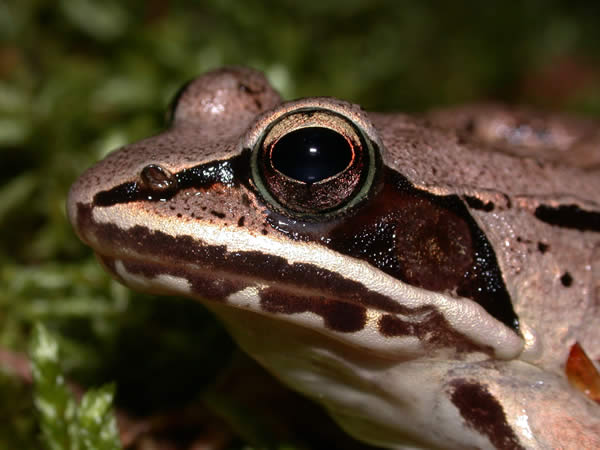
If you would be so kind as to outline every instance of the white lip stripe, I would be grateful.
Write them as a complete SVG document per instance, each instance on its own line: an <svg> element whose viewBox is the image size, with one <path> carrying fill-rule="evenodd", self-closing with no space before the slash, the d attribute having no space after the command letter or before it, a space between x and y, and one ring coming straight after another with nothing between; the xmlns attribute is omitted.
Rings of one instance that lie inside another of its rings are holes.
<svg viewBox="0 0 600 450"><path fill-rule="evenodd" d="M132 213L130 204L119 204L108 207L93 207L93 220L101 224L112 224L124 230L140 225L173 237L182 236L190 236L196 238L201 244L225 246L228 252L260 252L284 257L289 264L300 263L310 264L352 280L358 280L368 289L393 299L402 299L401 304L412 309L429 304L441 312L452 327L469 338L475 343L494 348L496 358L511 359L517 357L523 349L523 340L515 333L503 324L492 317L480 306L473 301L456 299L405 284L381 271L375 270L366 262L345 256L318 244L308 242L292 241L283 236L242 233L238 226L223 226L169 217L162 218L140 208Z"/></svg>

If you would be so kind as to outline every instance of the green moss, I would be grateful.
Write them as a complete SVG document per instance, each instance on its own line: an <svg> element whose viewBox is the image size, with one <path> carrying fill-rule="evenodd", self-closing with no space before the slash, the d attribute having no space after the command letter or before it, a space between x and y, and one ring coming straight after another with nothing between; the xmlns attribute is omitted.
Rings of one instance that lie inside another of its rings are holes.
<svg viewBox="0 0 600 450"><path fill-rule="evenodd" d="M88 389L78 402L73 393L66 384L66 378L60 366L59 343L40 323L34 327L30 347L34 388L34 401L39 419L42 440L45 447L51 450L116 450L121 448L115 417L111 409L115 386L109 385L96 389Z"/></svg>

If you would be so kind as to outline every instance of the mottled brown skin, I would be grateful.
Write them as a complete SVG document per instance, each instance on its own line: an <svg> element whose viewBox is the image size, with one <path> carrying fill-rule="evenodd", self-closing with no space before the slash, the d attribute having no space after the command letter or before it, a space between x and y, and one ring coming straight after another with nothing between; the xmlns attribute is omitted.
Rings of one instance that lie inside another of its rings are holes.
<svg viewBox="0 0 600 450"><path fill-rule="evenodd" d="M454 108L450 110L435 110L427 115L436 125L455 130L459 138L479 144L480 149L522 157L534 157L541 160L588 169L600 167L600 153L597 149L600 142L600 131L596 120L590 118L576 117L565 114L535 111L525 107L511 107L495 104L481 104Z"/></svg>
<svg viewBox="0 0 600 450"><path fill-rule="evenodd" d="M600 187L598 122L517 110L495 105L436 111L422 117L364 112L357 106L334 99L316 98L285 104L261 74L250 69L230 68L211 72L187 85L178 98L171 127L164 133L124 147L86 172L71 188L68 205L69 216L79 236L99 254L107 269L127 285L152 292L182 294L201 300L223 320L241 347L292 387L320 401L349 433L367 442L392 448L547 448L579 442L582 447L600 447L600 407L567 384L563 369L571 346L578 341L592 360L600 360ZM371 190L359 204L340 215L302 223L271 207L257 190L244 157L268 125L282 115L306 105L334 110L358 126L380 154L382 166ZM483 253L472 253L476 238L492 249L486 269L495 270L518 319L519 327L497 321L467 298L460 298L461 271L468 271ZM394 237L396 248L414 248L413 253L361 255L361 248L383 249L373 241L408 229L426 238ZM197 175L202 181L182 189L169 184L174 176L195 167L211 173ZM427 262L412 279L412 268L391 269L383 261L392 257L405 264ZM347 229L360 238L354 246L345 244ZM421 222L412 227L403 211ZM400 177L406 180L393 187L386 182ZM402 201L403 209L392 210L396 201ZM446 199L462 206L448 208ZM445 231L436 235L436 223Z"/></svg>
<svg viewBox="0 0 600 450"><path fill-rule="evenodd" d="M583 169L572 163L565 137L577 146L599 128L597 122L573 119L563 122L550 115L519 112L517 119L527 117L541 128L543 124L550 129L550 136L557 126L562 139L553 146L551 141L519 149L520 156L509 155L509 150L496 151L496 141L484 147L479 136L467 141L460 128L442 136L437 129L409 140L404 136L388 135L386 125L380 124L386 148L396 148L395 160L399 165L412 168L410 178L425 186L434 186L437 192L450 192L476 197L484 203L494 203L493 211L471 210L488 237L494 237L496 253L515 307L521 320L531 325L543 339L543 355L536 361L557 371L563 370L571 344L578 340L596 360L600 359L600 230L585 232L547 224L537 219L533 213L539 205L574 205L596 214L600 211L600 172L595 169ZM519 124L508 108L478 106L454 111L437 112L431 115L432 121L444 125L459 125L469 120L476 124L482 120L487 127L491 116L495 121L502 114L510 125ZM436 153L433 161L409 149L416 141L420 148ZM560 280L566 272L573 278L568 286ZM600 154L600 140L596 139L595 152L594 158ZM536 157L524 158L525 152Z"/></svg>

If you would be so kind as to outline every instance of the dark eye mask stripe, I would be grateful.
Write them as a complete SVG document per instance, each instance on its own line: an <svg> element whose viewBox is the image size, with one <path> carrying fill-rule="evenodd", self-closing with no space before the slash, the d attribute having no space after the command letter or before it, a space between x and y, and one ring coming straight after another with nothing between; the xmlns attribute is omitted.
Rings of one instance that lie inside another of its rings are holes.
<svg viewBox="0 0 600 450"><path fill-rule="evenodd" d="M460 198L454 195L438 196L417 188L399 173L388 168L385 172L384 185L377 195L354 216L349 218L329 234L329 247L348 255L366 260L383 271L407 283L433 291L469 298L479 304L490 314L514 330L519 331L519 324L501 273L493 247Z"/></svg>
<svg viewBox="0 0 600 450"><path fill-rule="evenodd" d="M139 201L163 201L172 198L178 191L189 188L207 189L216 184L222 184L228 186L232 186L243 179L244 167L248 167L248 153L247 151L232 159L220 161L214 161L189 168L173 174L176 187L168 192L157 192L147 187L140 180L123 183L113 188L96 194L93 201L94 205L105 207Z"/></svg>
<svg viewBox="0 0 600 450"><path fill-rule="evenodd" d="M443 196L435 195L415 187L404 176L387 167L383 172L381 188L367 201L355 208L351 214L328 225L327 231L319 225L296 222L274 212L267 218L272 227L293 239L317 242L340 253L366 261L373 266L401 281L427 290L470 299L482 306L489 314L517 332L519 325L493 247L460 198L455 195Z"/></svg>

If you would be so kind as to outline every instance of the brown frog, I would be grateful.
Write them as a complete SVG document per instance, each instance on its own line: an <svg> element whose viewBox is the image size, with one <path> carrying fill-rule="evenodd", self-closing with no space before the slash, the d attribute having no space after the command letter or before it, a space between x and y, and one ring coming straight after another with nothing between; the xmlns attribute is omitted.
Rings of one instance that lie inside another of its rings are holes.
<svg viewBox="0 0 600 450"><path fill-rule="evenodd" d="M420 118L402 114L365 113L360 107L334 98L308 98L285 103L259 72L242 68L227 68L205 74L185 86L174 102L171 127L164 133L121 148L83 174L72 186L68 202L69 217L81 239L93 248L108 271L131 288L157 293L184 295L202 302L221 319L241 348L290 387L318 401L348 433L365 442L388 448L600 448L600 407L594 400L597 371L590 361L585 372L591 381L573 388L564 369L576 342L594 361L600 357L600 218L599 126L597 121L541 114L498 106L478 106L433 112Z"/></svg>

